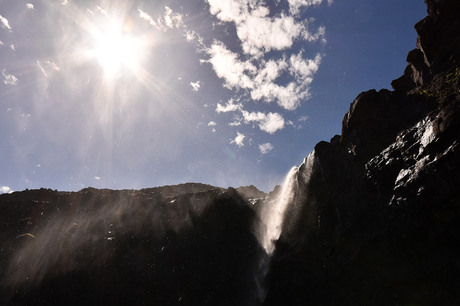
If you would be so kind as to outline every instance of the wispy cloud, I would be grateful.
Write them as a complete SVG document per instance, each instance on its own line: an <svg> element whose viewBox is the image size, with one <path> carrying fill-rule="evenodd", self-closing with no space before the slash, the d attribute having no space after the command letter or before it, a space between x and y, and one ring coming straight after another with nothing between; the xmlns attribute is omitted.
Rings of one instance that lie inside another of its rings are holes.
<svg viewBox="0 0 460 306"><path fill-rule="evenodd" d="M212 132L215 133L216 133L216 131L215 126L217 125L216 122L212 121L211 120L208 124L208 126L212 127Z"/></svg>
<svg viewBox="0 0 460 306"><path fill-rule="evenodd" d="M236 121L228 123L228 126L232 126L233 127L237 126L241 126L241 121L239 120Z"/></svg>
<svg viewBox="0 0 460 306"><path fill-rule="evenodd" d="M264 143L266 144L262 144L258 146L260 151L262 154L266 154L273 150L274 148L274 146L270 143Z"/></svg>
<svg viewBox="0 0 460 306"><path fill-rule="evenodd" d="M177 28L183 25L183 15L178 13L174 13L171 8L170 8L166 6L165 9L165 14L162 19L160 19L165 26L171 29L176 28Z"/></svg>
<svg viewBox="0 0 460 306"><path fill-rule="evenodd" d="M300 122L304 122L308 120L308 117L306 116L302 116L297 120Z"/></svg>
<svg viewBox="0 0 460 306"><path fill-rule="evenodd" d="M142 9L138 9L139 15L139 17L149 22L149 24L155 27L157 27L157 25L153 18L146 12L141 10Z"/></svg>
<svg viewBox="0 0 460 306"><path fill-rule="evenodd" d="M12 86L17 85L18 81L18 78L12 74L8 74L6 71L6 69L3 69L2 74L4 79L3 81L5 85L10 85Z"/></svg>
<svg viewBox="0 0 460 306"><path fill-rule="evenodd" d="M301 7L306 7L310 6L319 5L324 1L322 0L288 0L290 12L293 14L298 14L300 10ZM330 1L332 0L328 0Z"/></svg>
<svg viewBox="0 0 460 306"><path fill-rule="evenodd" d="M239 148L240 146L240 148L244 146L244 140L246 136L244 134L237 132L237 136L229 143L234 144L232 143L236 144Z"/></svg>
<svg viewBox="0 0 460 306"><path fill-rule="evenodd" d="M179 13L175 13L172 9L166 6L164 15L160 17L156 20L148 13L138 8L139 17L149 22L150 25L157 29L164 31L171 29L180 28L183 24L183 15Z"/></svg>
<svg viewBox="0 0 460 306"><path fill-rule="evenodd" d="M193 91L196 92L200 89L202 82L200 81L196 81L198 82L191 82L190 85L191 86Z"/></svg>
<svg viewBox="0 0 460 306"><path fill-rule="evenodd" d="M7 193L12 193L13 191L10 187L6 186L1 186L0 189L0 194Z"/></svg>
<svg viewBox="0 0 460 306"><path fill-rule="evenodd" d="M31 3L27 3L26 6L28 9L33 10L34 9L34 5Z"/></svg>
<svg viewBox="0 0 460 306"><path fill-rule="evenodd" d="M197 32L193 30L191 31L187 30L185 33L186 40L194 45L196 50L198 53L203 52L205 52L207 48L206 47L204 43L203 37L200 36Z"/></svg>
<svg viewBox="0 0 460 306"><path fill-rule="evenodd" d="M37 65L40 70L43 74L44 76L48 76L51 72L58 71L60 71L60 67L53 61L48 61L50 60L44 61L37 60Z"/></svg>
<svg viewBox="0 0 460 306"><path fill-rule="evenodd" d="M9 25L9 21L4 17L1 14L0 17L0 24L2 28L7 29L11 31L12 31L12 27Z"/></svg>
<svg viewBox="0 0 460 306"><path fill-rule="evenodd" d="M106 10L101 7L102 6L97 6L96 8L97 12L98 12L103 15L107 17L109 16Z"/></svg>
<svg viewBox="0 0 460 306"><path fill-rule="evenodd" d="M216 112L219 113L233 112L238 110L242 109L242 104L234 104L234 99L230 99L227 103L226 105L222 105L219 103L217 103Z"/></svg>

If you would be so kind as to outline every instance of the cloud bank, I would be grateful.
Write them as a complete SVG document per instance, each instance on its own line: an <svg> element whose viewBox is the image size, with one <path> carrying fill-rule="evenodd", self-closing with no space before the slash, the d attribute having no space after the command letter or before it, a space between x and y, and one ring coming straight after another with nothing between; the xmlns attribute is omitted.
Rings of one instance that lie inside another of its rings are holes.
<svg viewBox="0 0 460 306"><path fill-rule="evenodd" d="M214 39L206 45L202 36L194 30L186 30L186 40L195 46L196 52L205 56L200 62L210 64L216 76L222 80L222 85L227 89L235 93L234 98L229 100L226 104L217 103L216 113L240 112L240 116L229 125L237 126L243 123L249 124L255 123L260 130L272 134L284 128L286 124L282 113L288 111L294 111L305 101L311 98L311 85L322 61L323 55L319 52L305 52L305 44L325 43L326 30L324 26L315 26L314 20L300 16L302 12L312 6L320 6L325 0L288 0L286 9L279 13L273 14L264 1L252 0L207 0L209 11L218 21L218 25L233 25L236 30L236 37L239 48L235 48L235 40ZM246 103L253 102L276 103L282 112L271 112L245 111ZM313 53L313 57L305 56ZM327 1L329 5L333 1Z"/></svg>

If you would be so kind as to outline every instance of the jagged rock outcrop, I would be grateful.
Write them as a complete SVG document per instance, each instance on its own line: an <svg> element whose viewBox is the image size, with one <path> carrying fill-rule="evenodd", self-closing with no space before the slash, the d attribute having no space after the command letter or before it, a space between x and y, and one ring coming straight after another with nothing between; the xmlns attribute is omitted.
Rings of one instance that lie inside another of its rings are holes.
<svg viewBox="0 0 460 306"><path fill-rule="evenodd" d="M260 199L267 197L267 194L263 192L258 189L253 185L249 185L251 186L242 186L237 188L236 190L243 198L254 201Z"/></svg>
<svg viewBox="0 0 460 306"><path fill-rule="evenodd" d="M321 142L315 147L313 164L309 168L308 180L303 182L298 197L302 203L292 235L281 235L272 261L270 287L265 304L270 305L409 305L460 304L460 295L457 290L460 283L460 249L457 245L460 235L460 227L457 222L460 218L460 132L460 18L460 2L453 0L427 1L429 16L415 25L418 34L417 47L407 57L408 65L402 77L392 82L394 91L385 90L364 92L357 97L344 117L341 136L336 136L329 142ZM299 173L300 182L305 174Z"/></svg>

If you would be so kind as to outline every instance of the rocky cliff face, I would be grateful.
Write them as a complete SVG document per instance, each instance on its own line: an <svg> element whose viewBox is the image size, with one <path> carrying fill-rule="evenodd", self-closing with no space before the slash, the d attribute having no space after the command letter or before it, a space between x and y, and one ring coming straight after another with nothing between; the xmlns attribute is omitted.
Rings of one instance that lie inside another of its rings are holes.
<svg viewBox="0 0 460 306"><path fill-rule="evenodd" d="M392 82L394 91L380 90L361 93L353 102L343 120L342 134L316 146L308 180L303 174L298 176L300 188L296 200L298 218L290 233L283 234L278 242L271 269L270 288L266 305L344 304L415 305L458 304L460 299L457 289L460 284L460 249L457 245L460 237L460 189L460 131L460 2L455 0L433 1L427 0L429 16L415 25L418 34L417 47L407 57L408 65L402 77Z"/></svg>

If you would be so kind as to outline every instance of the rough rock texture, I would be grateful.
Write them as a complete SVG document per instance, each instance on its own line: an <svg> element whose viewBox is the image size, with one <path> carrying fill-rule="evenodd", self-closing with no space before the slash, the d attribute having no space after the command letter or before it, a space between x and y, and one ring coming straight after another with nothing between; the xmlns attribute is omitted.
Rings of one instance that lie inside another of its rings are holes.
<svg viewBox="0 0 460 306"><path fill-rule="evenodd" d="M309 176L299 174L301 209L292 235L282 235L277 245L270 272L270 287L265 305L436 305L455 305L460 303L460 248L458 244L460 237L460 152L460 2L456 0L427 1L429 16L415 25L418 34L417 47L407 57L408 65L402 77L392 83L394 91L370 91L360 94L351 105L343 121L342 135L334 137L330 142L320 142L315 148Z"/></svg>

